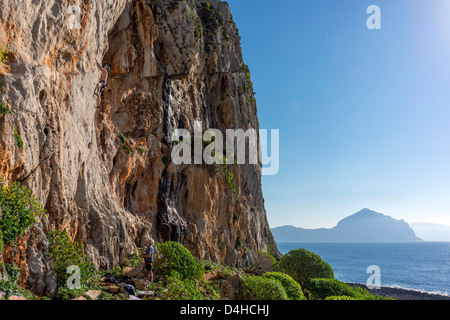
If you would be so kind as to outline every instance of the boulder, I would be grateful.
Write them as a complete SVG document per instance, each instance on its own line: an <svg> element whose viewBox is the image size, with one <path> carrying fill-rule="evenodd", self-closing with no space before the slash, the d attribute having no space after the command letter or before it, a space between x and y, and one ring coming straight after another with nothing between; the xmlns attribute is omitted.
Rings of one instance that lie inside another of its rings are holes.
<svg viewBox="0 0 450 320"><path fill-rule="evenodd" d="M84 297L89 300L97 300L101 292L100 290L90 290L86 292L83 296Z"/></svg>
<svg viewBox="0 0 450 320"><path fill-rule="evenodd" d="M10 300L27 300L25 297L21 296L11 296L7 299Z"/></svg>
<svg viewBox="0 0 450 320"><path fill-rule="evenodd" d="M83 301L87 300L85 297L81 296L73 299L71 300L83 300Z"/></svg>
<svg viewBox="0 0 450 320"><path fill-rule="evenodd" d="M138 290L146 290L148 287L150 283L148 280L144 279L135 279L135 288Z"/></svg>
<svg viewBox="0 0 450 320"><path fill-rule="evenodd" d="M131 267L126 267L122 269L122 273L125 275L127 275L135 268Z"/></svg>
<svg viewBox="0 0 450 320"><path fill-rule="evenodd" d="M116 286L107 286L103 287L103 290L108 291L110 293L114 293L112 294L118 293L120 288Z"/></svg>
<svg viewBox="0 0 450 320"><path fill-rule="evenodd" d="M137 291L137 296L139 297L154 296L155 296L155 291L139 291L138 293Z"/></svg>
<svg viewBox="0 0 450 320"><path fill-rule="evenodd" d="M136 267L127 267L123 269L122 273L127 276L134 278L138 278L143 276L145 271L145 267L144 262L140 262Z"/></svg>

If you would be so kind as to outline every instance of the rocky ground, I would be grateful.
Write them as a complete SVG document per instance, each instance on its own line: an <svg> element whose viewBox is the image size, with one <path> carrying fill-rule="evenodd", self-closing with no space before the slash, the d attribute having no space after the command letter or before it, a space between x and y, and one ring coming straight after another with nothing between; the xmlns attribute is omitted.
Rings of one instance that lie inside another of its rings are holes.
<svg viewBox="0 0 450 320"><path fill-rule="evenodd" d="M349 284L352 285L357 285L363 288L368 289L372 294L381 296L389 298L394 298L400 300L450 300L450 296L446 296L442 295L434 294L413 290L399 288L383 287L380 289L373 289L369 290L365 285L359 284Z"/></svg>

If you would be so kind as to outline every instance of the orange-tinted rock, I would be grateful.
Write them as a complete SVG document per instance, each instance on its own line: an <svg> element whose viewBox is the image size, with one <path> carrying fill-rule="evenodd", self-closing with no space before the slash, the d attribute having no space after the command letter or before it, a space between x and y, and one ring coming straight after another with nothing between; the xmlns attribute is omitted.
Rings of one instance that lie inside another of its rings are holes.
<svg viewBox="0 0 450 320"><path fill-rule="evenodd" d="M203 0L193 0L172 2L164 0L145 1L107 0L93 3L86 1L80 7L80 29L72 29L67 26L69 3L50 0L13 4L0 18L0 41L13 44L14 60L8 66L0 99L12 107L12 111L0 118L0 173L29 186L47 211L47 217L20 238L18 248L7 248L4 261L19 263L22 281L35 293L55 292L56 286L45 256L48 244L45 232L66 229L71 237L84 245L86 252L97 267L110 269L124 262L149 233L156 241L180 241L197 257L230 264L247 265L255 260L255 253L267 250L270 244L272 254L278 254L267 222L261 187L261 167L257 165L229 165L237 187L237 195L228 183L222 166L192 165L174 166L170 161L172 145L170 135L175 128L193 129L195 120L202 121L204 130L209 129L259 128L256 105L249 84L240 46L240 38L226 2L211 0L212 8L206 8ZM100 77L93 58L112 67L100 110L95 108L94 88ZM11 132L15 126L24 142L23 148L19 149ZM221 23L211 25L210 14Z"/></svg>
<svg viewBox="0 0 450 320"><path fill-rule="evenodd" d="M7 298L9 299L7 300L16 300L14 301L21 300L28 300L24 297L20 296L11 296Z"/></svg>

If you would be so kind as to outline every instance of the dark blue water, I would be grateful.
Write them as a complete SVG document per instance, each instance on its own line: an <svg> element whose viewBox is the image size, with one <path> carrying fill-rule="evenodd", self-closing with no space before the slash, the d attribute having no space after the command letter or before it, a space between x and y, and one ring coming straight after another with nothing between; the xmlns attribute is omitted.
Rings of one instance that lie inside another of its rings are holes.
<svg viewBox="0 0 450 320"><path fill-rule="evenodd" d="M331 265L335 273L335 278L344 282L362 283L366 284L367 280L371 274L366 273L369 266L376 265L380 267L381 273L381 286L398 287L439 294L450 295L450 242L390 243L289 243L277 242L278 248L284 254L293 249L303 248L319 255L325 261Z"/></svg>

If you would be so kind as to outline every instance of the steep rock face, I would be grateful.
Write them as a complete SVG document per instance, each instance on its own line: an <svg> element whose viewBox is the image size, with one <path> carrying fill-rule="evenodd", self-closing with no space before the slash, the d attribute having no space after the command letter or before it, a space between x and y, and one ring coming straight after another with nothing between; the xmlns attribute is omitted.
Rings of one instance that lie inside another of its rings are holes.
<svg viewBox="0 0 450 320"><path fill-rule="evenodd" d="M195 121L202 121L203 130L214 129L259 128L256 106L247 69L243 62L238 31L232 20L228 4L218 1L187 0L183 1L143 0L74 1L80 8L80 29L70 27L71 19L67 4L51 0L18 2L6 0L0 4L0 42L13 44L9 64L2 66L1 101L9 106L10 112L0 118L0 174L29 186L48 212L47 217L20 238L16 247L6 245L4 259L18 264L22 272L21 280L37 293L52 292L55 288L46 256L48 245L45 234L53 229L66 230L72 238L84 244L89 257L99 268L111 268L123 262L130 253L150 236L159 241L173 240L183 243L198 257L229 264L246 265L254 260L252 253L271 248L273 255L278 253L267 223L261 187L261 167L253 165L229 165L238 190L231 189L222 166L192 165L175 166L170 160L172 146L171 133L176 128L184 128L192 132ZM99 77L94 57L111 66L109 88L105 91L101 108L95 109L94 89ZM23 148L18 148L13 133L15 127L24 143Z"/></svg>

